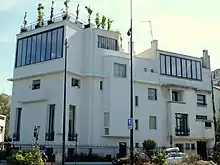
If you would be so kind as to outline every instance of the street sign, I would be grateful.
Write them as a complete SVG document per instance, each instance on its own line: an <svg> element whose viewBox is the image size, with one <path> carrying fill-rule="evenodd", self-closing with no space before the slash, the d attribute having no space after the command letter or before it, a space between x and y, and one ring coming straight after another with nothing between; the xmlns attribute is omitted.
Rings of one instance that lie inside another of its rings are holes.
<svg viewBox="0 0 220 165"><path fill-rule="evenodd" d="M132 129L133 125L133 120L134 119L130 118L128 120L128 129Z"/></svg>

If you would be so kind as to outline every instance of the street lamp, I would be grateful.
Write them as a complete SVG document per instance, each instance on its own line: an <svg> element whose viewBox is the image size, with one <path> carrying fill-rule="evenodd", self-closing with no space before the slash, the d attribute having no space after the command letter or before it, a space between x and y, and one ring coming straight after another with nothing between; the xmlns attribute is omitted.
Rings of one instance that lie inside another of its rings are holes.
<svg viewBox="0 0 220 165"><path fill-rule="evenodd" d="M65 39L65 51L64 66L64 82L63 86L64 84L63 99L63 130L62 145L62 165L65 165L65 147L66 135L65 137L66 131L66 90L67 84L66 86L67 76L67 55L68 45L68 41L69 40Z"/></svg>
<svg viewBox="0 0 220 165"><path fill-rule="evenodd" d="M133 49L132 42L133 44L132 31L133 31L132 26L132 0L130 0L130 28L127 33L128 36L130 36L130 65L131 63L130 70L130 117L132 121L132 128L130 130L130 165L133 165L134 163L134 151L133 144L134 146L133 138L134 140L133 123L134 123L133 120Z"/></svg>

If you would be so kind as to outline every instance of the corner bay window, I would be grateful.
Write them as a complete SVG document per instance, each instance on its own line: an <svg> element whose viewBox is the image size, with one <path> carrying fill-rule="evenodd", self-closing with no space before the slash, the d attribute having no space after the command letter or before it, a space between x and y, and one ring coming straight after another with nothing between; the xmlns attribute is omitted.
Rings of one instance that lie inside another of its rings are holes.
<svg viewBox="0 0 220 165"><path fill-rule="evenodd" d="M33 64L49 60L60 58L62 57L63 49L63 31L64 33L63 27L60 27L55 29L36 34L29 36L24 38L18 39L17 44L16 58L15 63L15 67L19 67L31 64Z"/></svg>
<svg viewBox="0 0 220 165"><path fill-rule="evenodd" d="M187 59L177 57L168 55L161 54L160 57L160 70L161 74L163 74L178 77L182 78L186 78L196 80L202 80L201 62L199 61Z"/></svg>

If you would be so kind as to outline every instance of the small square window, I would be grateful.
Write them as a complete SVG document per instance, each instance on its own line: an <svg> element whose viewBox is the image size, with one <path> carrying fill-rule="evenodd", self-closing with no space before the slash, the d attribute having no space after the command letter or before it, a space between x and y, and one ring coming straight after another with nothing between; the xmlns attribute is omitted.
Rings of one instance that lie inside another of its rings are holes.
<svg viewBox="0 0 220 165"><path fill-rule="evenodd" d="M35 90L40 89L40 85L41 81L39 80L33 80L32 85L32 90Z"/></svg>
<svg viewBox="0 0 220 165"><path fill-rule="evenodd" d="M125 78L126 76L126 65L124 64L114 63L114 76L117 77L121 77Z"/></svg>
<svg viewBox="0 0 220 165"><path fill-rule="evenodd" d="M106 135L109 135L109 128L104 128L105 133L104 131L105 136Z"/></svg>
<svg viewBox="0 0 220 165"><path fill-rule="evenodd" d="M206 102L206 95L198 94L197 95L197 106L206 106L207 105Z"/></svg>
<svg viewBox="0 0 220 165"><path fill-rule="evenodd" d="M76 87L80 88L80 80L76 79L77 78L72 78L72 87Z"/></svg>

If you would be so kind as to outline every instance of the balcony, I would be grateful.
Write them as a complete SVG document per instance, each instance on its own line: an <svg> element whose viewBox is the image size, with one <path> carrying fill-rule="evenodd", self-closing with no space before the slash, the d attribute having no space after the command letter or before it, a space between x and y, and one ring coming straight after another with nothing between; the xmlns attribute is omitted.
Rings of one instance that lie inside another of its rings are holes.
<svg viewBox="0 0 220 165"><path fill-rule="evenodd" d="M20 141L20 133L13 133L13 141Z"/></svg>
<svg viewBox="0 0 220 165"><path fill-rule="evenodd" d="M187 129L175 128L175 135L178 136L189 136L190 134L190 129Z"/></svg>
<svg viewBox="0 0 220 165"><path fill-rule="evenodd" d="M54 138L55 134L53 130L51 133L48 133L48 131L45 135L45 140L48 141L54 141Z"/></svg>
<svg viewBox="0 0 220 165"><path fill-rule="evenodd" d="M68 133L68 141L77 141L78 135L79 134L72 133Z"/></svg>

